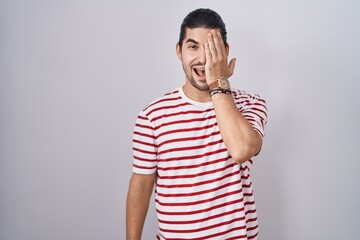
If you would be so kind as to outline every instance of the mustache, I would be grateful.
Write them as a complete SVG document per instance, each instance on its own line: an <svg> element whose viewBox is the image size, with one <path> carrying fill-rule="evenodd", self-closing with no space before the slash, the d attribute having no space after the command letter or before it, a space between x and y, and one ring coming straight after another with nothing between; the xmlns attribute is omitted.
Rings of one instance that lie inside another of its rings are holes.
<svg viewBox="0 0 360 240"><path fill-rule="evenodd" d="M200 66L205 66L205 63L197 62L199 63L196 63L192 65L191 66L191 67Z"/></svg>

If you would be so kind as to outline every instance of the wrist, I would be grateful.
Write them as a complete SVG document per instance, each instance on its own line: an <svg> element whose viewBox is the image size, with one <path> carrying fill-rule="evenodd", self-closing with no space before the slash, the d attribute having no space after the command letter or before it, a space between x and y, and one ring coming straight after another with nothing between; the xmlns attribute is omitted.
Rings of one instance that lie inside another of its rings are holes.
<svg viewBox="0 0 360 240"><path fill-rule="evenodd" d="M214 96L214 95L219 93L226 94L231 94L231 89L224 89L218 88L214 88L210 90L209 91L210 97Z"/></svg>
<svg viewBox="0 0 360 240"><path fill-rule="evenodd" d="M230 89L230 83L228 79L224 77L221 77L217 79L209 84L208 83L209 89L210 91L217 88L226 90Z"/></svg>

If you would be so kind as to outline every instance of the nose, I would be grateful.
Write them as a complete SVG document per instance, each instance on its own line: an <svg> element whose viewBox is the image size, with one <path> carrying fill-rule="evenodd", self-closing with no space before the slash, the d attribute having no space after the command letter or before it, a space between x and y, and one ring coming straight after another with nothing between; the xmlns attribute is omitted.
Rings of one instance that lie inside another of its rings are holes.
<svg viewBox="0 0 360 240"><path fill-rule="evenodd" d="M205 48L206 47L202 46L199 51L199 61L204 64L206 63L206 59Z"/></svg>

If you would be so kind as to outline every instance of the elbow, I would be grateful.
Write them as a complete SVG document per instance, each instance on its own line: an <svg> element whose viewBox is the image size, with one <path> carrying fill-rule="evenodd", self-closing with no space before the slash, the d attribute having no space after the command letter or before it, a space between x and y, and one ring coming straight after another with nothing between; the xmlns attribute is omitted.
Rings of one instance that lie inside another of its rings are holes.
<svg viewBox="0 0 360 240"><path fill-rule="evenodd" d="M231 156L234 161L239 164L241 164L249 160L250 160L253 155L252 154L248 154L243 152L239 153L231 153Z"/></svg>
<svg viewBox="0 0 360 240"><path fill-rule="evenodd" d="M260 149L259 145L255 144L256 145L247 145L240 147L238 147L229 152L233 160L239 164L241 164L249 160L258 153Z"/></svg>

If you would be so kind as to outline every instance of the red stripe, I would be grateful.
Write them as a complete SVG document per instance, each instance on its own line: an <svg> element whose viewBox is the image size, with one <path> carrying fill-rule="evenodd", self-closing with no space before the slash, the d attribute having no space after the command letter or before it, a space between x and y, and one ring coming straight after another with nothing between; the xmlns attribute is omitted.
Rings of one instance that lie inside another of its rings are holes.
<svg viewBox="0 0 360 240"><path fill-rule="evenodd" d="M186 178L193 178L210 174L214 174L214 173L223 171L229 168L231 168L236 165L238 164L236 163L231 163L224 167L212 170L202 172L193 174L182 175L178 175L174 174L170 176L163 176L159 175L158 178L161 179L169 179Z"/></svg>
<svg viewBox="0 0 360 240"><path fill-rule="evenodd" d="M159 137L170 134L184 132L192 132L196 131L203 130L214 127L214 126L218 126L217 125L216 121L214 124L208 125L201 127L192 128L178 129L164 132L160 133L157 137Z"/></svg>
<svg viewBox="0 0 360 240"><path fill-rule="evenodd" d="M252 197L253 195L252 191L251 193L243 193L243 196L246 197Z"/></svg>
<svg viewBox="0 0 360 240"><path fill-rule="evenodd" d="M171 101L175 101L181 99L180 95L179 97L169 98L163 98L147 106L143 111L145 111L149 108L159 103L164 102ZM176 93L178 92L171 92L173 93L166 94L164 94L168 96Z"/></svg>
<svg viewBox="0 0 360 240"><path fill-rule="evenodd" d="M218 187L206 190L196 192L186 193L170 194L160 193L158 188L156 192L158 194L156 195L163 197L189 197L204 194L214 192L223 188L228 187L241 183L241 180L236 180L236 181L225 184ZM251 190L251 192L245 192L244 191L243 196L247 198L253 197L253 191ZM251 188L243 186L242 189L245 190L249 189Z"/></svg>
<svg viewBox="0 0 360 240"><path fill-rule="evenodd" d="M209 137L219 135L220 133L220 131L217 131L213 132L209 134L195 137L179 138L169 140L161 142L159 145L159 147L167 144L178 142L192 141L195 140L205 139Z"/></svg>
<svg viewBox="0 0 360 240"><path fill-rule="evenodd" d="M250 102L249 98L251 97L247 94L245 96L244 94L240 94L240 95L235 97L234 99L236 100L240 100L240 103L248 103Z"/></svg>
<svg viewBox="0 0 360 240"><path fill-rule="evenodd" d="M170 188L184 188L198 186L208 184L215 182L220 181L226 178L239 174L239 171L235 171L237 172L232 172L223 176L222 176L218 178L213 179L204 181L191 184L169 184L171 185L163 184L157 184L157 187Z"/></svg>
<svg viewBox="0 0 360 240"><path fill-rule="evenodd" d="M150 146L156 148L159 147L155 144L150 143L141 141L139 140L133 139L133 142L136 143L143 145L144 145Z"/></svg>
<svg viewBox="0 0 360 240"><path fill-rule="evenodd" d="M158 167L158 170L161 171L175 170L186 169L196 168L205 166L215 164L221 162L226 161L232 157L230 156L227 157L218 159L217 159L213 161L205 162L200 164L192 165L177 166L171 167ZM241 166L240 171L248 171L250 170L248 166L242 167L244 166Z"/></svg>
<svg viewBox="0 0 360 240"><path fill-rule="evenodd" d="M244 202L244 204L245 206L250 205L255 205L255 202L253 201L246 201L248 202Z"/></svg>
<svg viewBox="0 0 360 240"><path fill-rule="evenodd" d="M242 175L241 178L241 179L246 180L248 180L250 176L249 173L248 175L244 176L246 175Z"/></svg>
<svg viewBox="0 0 360 240"><path fill-rule="evenodd" d="M264 119L264 118L258 114L256 113L258 112L262 112L265 116L266 117L267 117L267 113L263 110L258 108L250 108L252 109L247 109L242 112L243 114L247 113L251 112L249 113L255 114L261 118L263 121Z"/></svg>
<svg viewBox="0 0 360 240"><path fill-rule="evenodd" d="M184 120L180 120L164 123L155 127L155 130L157 130L162 127L171 125L180 124L188 123L199 122L203 122L207 120L214 119L215 117L215 115L210 116L205 118L195 118Z"/></svg>
<svg viewBox="0 0 360 240"><path fill-rule="evenodd" d="M229 196L238 194L242 192L242 189L238 189L240 190L237 190L229 192L219 195L216 196L212 198L201 200L190 202L171 203L165 203L161 202L157 199L155 200L159 205L164 206L173 206L171 207L178 206L192 206L209 202L215 201L215 200Z"/></svg>
<svg viewBox="0 0 360 240"><path fill-rule="evenodd" d="M225 240L233 240L246 239L247 237L247 235L242 234L244 235L239 235L231 237L232 238L228 238Z"/></svg>
<svg viewBox="0 0 360 240"><path fill-rule="evenodd" d="M152 135L146 134L140 132L134 131L134 135L137 135L150 138L155 139L156 137Z"/></svg>
<svg viewBox="0 0 360 240"><path fill-rule="evenodd" d="M179 92L179 90L177 89L169 93L166 93L165 96L171 95Z"/></svg>
<svg viewBox="0 0 360 240"><path fill-rule="evenodd" d="M252 105L263 106L265 109L266 107L266 101L260 98L256 98L240 96L241 97L235 97L234 99L236 104L248 105Z"/></svg>
<svg viewBox="0 0 360 240"><path fill-rule="evenodd" d="M212 210L225 207L230 205L234 205L234 204L243 202L244 199L242 198L240 199L238 199L228 202L217 205L207 208L193 211L185 212L183 211L179 212L169 211L171 212L160 211L159 209L155 210L157 211L157 213L164 215L178 215L176 216L183 215L190 215L197 214L205 212L208 212Z"/></svg>
<svg viewBox="0 0 360 240"><path fill-rule="evenodd" d="M204 194L212 192L214 192L223 188L232 186L233 185L239 184L242 181L240 180L236 180L236 181L225 184L218 187L206 190L190 193L183 193L173 194L169 194L159 193L157 190L157 195L163 197L186 197L198 195Z"/></svg>
<svg viewBox="0 0 360 240"><path fill-rule="evenodd" d="M137 151L142 153L154 155L156 154L156 152L143 150L138 148L133 148L133 151Z"/></svg>
<svg viewBox="0 0 360 240"><path fill-rule="evenodd" d="M248 115L244 114L243 117L247 119L246 120L250 121L248 122L258 123L255 118L251 115Z"/></svg>
<svg viewBox="0 0 360 240"><path fill-rule="evenodd" d="M157 168L155 167L157 166L149 167L141 166L134 164L132 165L136 168L143 169L148 169L149 170Z"/></svg>
<svg viewBox="0 0 360 240"><path fill-rule="evenodd" d="M140 115L138 115L138 119L145 120L149 121L148 120L148 118Z"/></svg>
<svg viewBox="0 0 360 240"><path fill-rule="evenodd" d="M249 215L250 214L255 214L256 213L256 209L252 209L254 210L249 210L245 212L245 216Z"/></svg>
<svg viewBox="0 0 360 240"><path fill-rule="evenodd" d="M260 115L256 112L250 111L245 110L245 111L241 114L246 115L252 114L249 116L252 116L252 118L255 118L255 116L261 120L262 122L266 120ZM265 114L264 114L265 116L267 115Z"/></svg>
<svg viewBox="0 0 360 240"><path fill-rule="evenodd" d="M150 126L146 125L139 124L135 124L136 127L141 128L146 128L147 129L154 130L154 128Z"/></svg>
<svg viewBox="0 0 360 240"><path fill-rule="evenodd" d="M205 236L198 238L191 238L191 240L201 240L208 239L219 236L222 236L230 232L240 230L245 229L245 226L239 226L241 227L237 227L230 229L226 230L228 231L218 232L218 233ZM167 240L190 240L187 238L167 238Z"/></svg>
<svg viewBox="0 0 360 240"><path fill-rule="evenodd" d="M256 216L255 218L253 218L246 220L246 223L252 222L256 222L257 220ZM249 231L253 230L258 226L255 226L247 228Z"/></svg>
<svg viewBox="0 0 360 240"><path fill-rule="evenodd" d="M196 229L179 230L175 230L159 228L164 232L179 233L190 233L199 232L211 229L220 227L221 226L230 224L235 222L242 221L246 218L243 216L241 217L235 218L228 221L224 221L220 223L215 224L200 228ZM245 226L244 227L245 229Z"/></svg>
<svg viewBox="0 0 360 240"><path fill-rule="evenodd" d="M229 155L228 157L217 159L213 161L205 162L204 162L200 164L185 165L181 166L165 167L159 167L158 170L161 171L175 170L186 169L196 168L205 166L215 164L221 162L226 161L231 158Z"/></svg>
<svg viewBox="0 0 360 240"><path fill-rule="evenodd" d="M194 146L188 147L176 148L172 148L168 149L158 152L159 155L166 153L173 152L184 151L188 151L192 150L205 148L211 146L218 144L220 144L224 141L221 139L220 140L213 142L211 142L207 144Z"/></svg>
<svg viewBox="0 0 360 240"><path fill-rule="evenodd" d="M251 236L247 236L248 239L253 239L257 237L259 233L260 232L256 232L255 234ZM256 228L258 228L258 225L256 225Z"/></svg>
<svg viewBox="0 0 360 240"><path fill-rule="evenodd" d="M255 99L255 102L253 99L252 101L247 99L246 100L242 100L241 97L239 98L234 98L236 106L237 105L241 105L246 107L254 105L254 106L258 106L262 107L267 110L266 104L264 100L260 99Z"/></svg>
<svg viewBox="0 0 360 240"><path fill-rule="evenodd" d="M250 188L252 184L251 183L249 184L242 184L242 187L245 188Z"/></svg>
<svg viewBox="0 0 360 240"><path fill-rule="evenodd" d="M195 155L188 156L178 157L169 158L159 159L159 162L166 162L175 161L186 160L200 158L223 152L226 152L227 150L228 149L224 148L219 150L208 152L203 154Z"/></svg>
<svg viewBox="0 0 360 240"><path fill-rule="evenodd" d="M187 103L183 103L175 105L171 105L163 106L156 108L153 109L147 113L147 117L148 116L155 112L166 109L170 109L177 108L183 106L190 105L190 103L189 103L185 102Z"/></svg>
<svg viewBox="0 0 360 240"><path fill-rule="evenodd" d="M208 109L202 111L198 110L182 111L170 114L164 114L157 117L152 118L151 121L152 122L159 120L159 119L169 117L181 115L194 114L199 114L212 111L214 109L212 108Z"/></svg>
<svg viewBox="0 0 360 240"><path fill-rule="evenodd" d="M158 160L156 159L152 159L142 158L134 155L134 157L133 155L134 159L145 162L155 162Z"/></svg>
<svg viewBox="0 0 360 240"><path fill-rule="evenodd" d="M244 211L244 209L243 207L241 208L229 211L214 215L210 216L200 219L185 221L170 221L160 220L159 218L159 222L165 224L191 224L198 223L211 220L212 219L223 217L228 215L233 214L235 213Z"/></svg>

